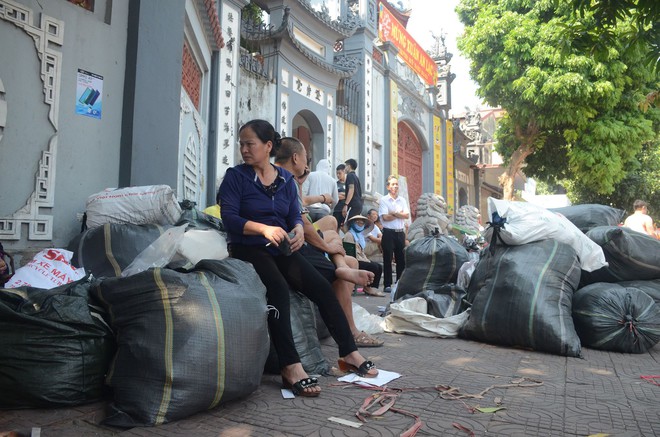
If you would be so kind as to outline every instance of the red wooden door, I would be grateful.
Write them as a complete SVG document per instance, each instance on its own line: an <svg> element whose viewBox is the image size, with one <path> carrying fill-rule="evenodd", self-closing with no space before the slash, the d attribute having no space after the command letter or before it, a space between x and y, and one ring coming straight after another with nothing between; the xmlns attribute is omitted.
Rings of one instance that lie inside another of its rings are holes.
<svg viewBox="0 0 660 437"><path fill-rule="evenodd" d="M406 177L408 185L408 193L412 219L416 219L417 201L422 193L422 153L420 144L418 138L409 126L405 123L398 123L398 164L399 174Z"/></svg>

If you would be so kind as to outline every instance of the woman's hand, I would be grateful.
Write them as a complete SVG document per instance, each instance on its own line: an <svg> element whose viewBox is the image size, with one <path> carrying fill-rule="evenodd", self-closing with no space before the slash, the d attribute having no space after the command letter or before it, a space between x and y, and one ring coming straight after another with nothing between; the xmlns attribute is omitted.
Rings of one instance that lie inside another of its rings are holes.
<svg viewBox="0 0 660 437"><path fill-rule="evenodd" d="M294 252L300 249L304 243L304 233L303 229L301 225L296 225L293 229L295 236L290 239L290 243L291 251Z"/></svg>
<svg viewBox="0 0 660 437"><path fill-rule="evenodd" d="M279 246L281 242L288 238L287 233L283 228L275 226L266 226L263 230L263 236L276 246Z"/></svg>

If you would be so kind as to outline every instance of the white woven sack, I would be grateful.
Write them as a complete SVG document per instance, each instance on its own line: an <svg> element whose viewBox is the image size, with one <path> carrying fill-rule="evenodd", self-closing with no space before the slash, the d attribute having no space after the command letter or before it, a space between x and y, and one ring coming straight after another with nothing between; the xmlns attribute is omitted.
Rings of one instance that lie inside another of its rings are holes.
<svg viewBox="0 0 660 437"><path fill-rule="evenodd" d="M428 306L426 300L419 297L407 299L399 303L392 303L390 306L390 314L385 317L385 331L429 337L452 338L457 336L462 326L467 322L469 315L469 310L447 318L438 318L428 314Z"/></svg>
<svg viewBox="0 0 660 437"><path fill-rule="evenodd" d="M131 224L150 224L173 225L180 219L182 212L173 190L168 185L153 185L122 188L118 189L110 188L90 196L86 202L87 225L89 229L108 223Z"/></svg>
<svg viewBox="0 0 660 437"><path fill-rule="evenodd" d="M507 218L504 228L500 230L499 234L503 242L509 245L520 245L532 242L552 239L571 245L576 252L580 260L581 268L586 271L592 271L608 266L602 248L588 237L578 228L561 214L557 214L540 206L525 202L507 201L488 197L489 218L496 211L500 217ZM493 229L488 227L483 235L489 242L492 236Z"/></svg>
<svg viewBox="0 0 660 437"><path fill-rule="evenodd" d="M52 249L45 249L36 254L25 266L18 268L10 280L5 284L4 288L32 287L44 289L50 289L82 279L85 275L85 268L76 268L70 264L73 252L62 249L50 248Z"/></svg>

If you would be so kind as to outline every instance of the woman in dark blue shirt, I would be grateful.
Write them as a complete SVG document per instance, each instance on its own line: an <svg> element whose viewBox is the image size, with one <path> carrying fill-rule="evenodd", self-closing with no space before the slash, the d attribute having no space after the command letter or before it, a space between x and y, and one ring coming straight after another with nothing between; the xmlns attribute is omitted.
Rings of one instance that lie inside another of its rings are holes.
<svg viewBox="0 0 660 437"><path fill-rule="evenodd" d="M224 226L228 234L229 249L231 256L251 263L267 289L267 303L278 310L269 312L268 318L270 334L278 355L284 387L293 389L295 394L303 396L318 396L320 389L317 378L309 378L302 366L294 344L290 322L289 287L301 292L316 304L325 323L339 347L340 368L353 371L361 376L372 377L378 375L374 365L359 354L345 316L333 292L329 282L298 252L304 241L297 186L292 174L286 170L271 164L270 159L281 144L281 138L269 122L262 120L252 120L239 129L241 155L244 163L228 169L218 192L218 201ZM302 151L298 161L301 174L306 165L306 153Z"/></svg>

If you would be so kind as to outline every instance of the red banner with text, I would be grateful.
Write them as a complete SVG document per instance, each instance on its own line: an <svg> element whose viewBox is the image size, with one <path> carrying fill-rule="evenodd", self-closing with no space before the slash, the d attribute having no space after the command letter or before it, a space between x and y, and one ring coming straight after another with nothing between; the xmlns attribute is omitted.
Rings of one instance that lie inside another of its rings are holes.
<svg viewBox="0 0 660 437"><path fill-rule="evenodd" d="M428 85L435 86L437 79L437 67L434 61L409 33L405 28L385 6L382 2L379 2L379 38L384 42L388 41L393 43L399 50L398 54L410 68L424 80Z"/></svg>

